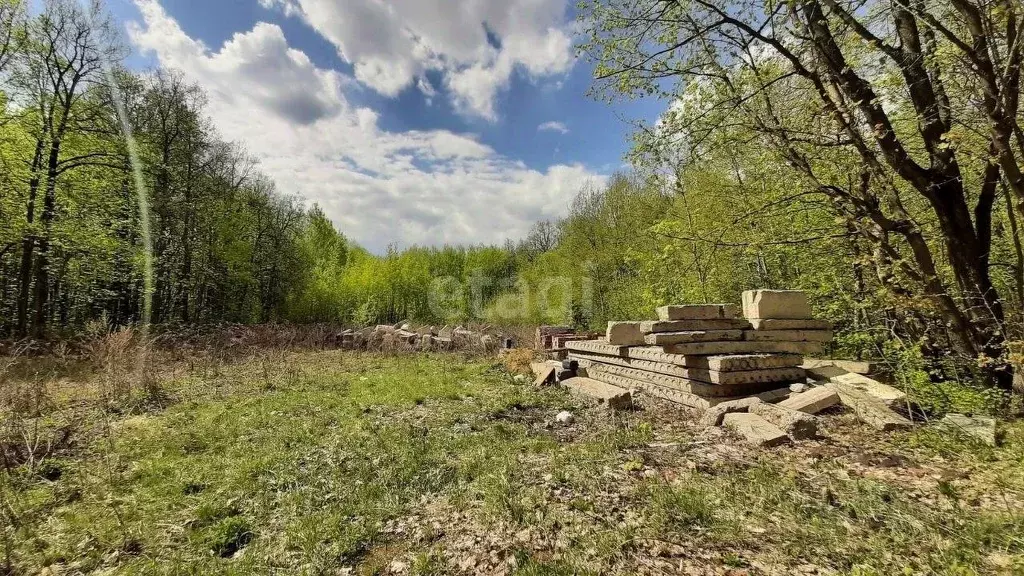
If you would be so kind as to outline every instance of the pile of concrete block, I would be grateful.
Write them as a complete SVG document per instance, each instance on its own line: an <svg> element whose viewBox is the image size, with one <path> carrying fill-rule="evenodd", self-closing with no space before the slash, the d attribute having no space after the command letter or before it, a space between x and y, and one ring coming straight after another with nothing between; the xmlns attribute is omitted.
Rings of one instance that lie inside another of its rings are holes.
<svg viewBox="0 0 1024 576"><path fill-rule="evenodd" d="M638 391L703 411L707 425L725 425L754 443L768 445L815 435L815 413L843 401L885 429L903 425L902 418L890 410L881 413L862 388L854 389L848 382L827 382L828 388L809 387L803 363L805 355L819 355L832 337L831 324L814 318L805 293L797 291L755 290L742 293L742 308L731 304L673 305L657 308L658 321L610 322L605 337L567 342L569 360L576 360L586 377L625 391Z"/></svg>
<svg viewBox="0 0 1024 576"><path fill-rule="evenodd" d="M649 394L699 409L707 409L720 403L755 395L783 394L791 383L805 381L806 375L801 366L804 354L819 353L831 333L827 330L774 330L775 334L765 337L766 330L756 328L750 318L740 317L740 307L731 304L666 305L657 309L658 321L610 322L604 339L568 343L569 357L578 361L589 377L623 388L643 390ZM749 309L763 315L798 317L811 316L804 293L788 291L752 291L744 294L744 300L756 303ZM822 327L818 321L802 319L800 326ZM796 309L789 311L783 304L794 303Z"/></svg>
<svg viewBox="0 0 1024 576"><path fill-rule="evenodd" d="M413 326L408 320L391 325L380 325L358 329L347 329L339 334L339 342L343 349L390 351L397 350L428 351L469 350L494 351L502 345L502 339L486 326L479 329L471 329L460 326L453 327L448 325L441 328L434 326Z"/></svg>
<svg viewBox="0 0 1024 576"><path fill-rule="evenodd" d="M566 358L568 351L566 344L573 341L588 340L597 338L600 334L589 332L580 332L568 326L550 326L547 325L538 327L536 333L535 350L551 353L552 356L560 360Z"/></svg>

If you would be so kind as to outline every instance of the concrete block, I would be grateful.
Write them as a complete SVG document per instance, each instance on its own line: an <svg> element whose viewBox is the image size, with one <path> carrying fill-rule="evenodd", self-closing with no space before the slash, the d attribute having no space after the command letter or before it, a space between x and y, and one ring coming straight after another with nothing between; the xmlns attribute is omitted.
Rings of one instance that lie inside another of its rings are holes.
<svg viewBox="0 0 1024 576"><path fill-rule="evenodd" d="M800 342L827 342L832 340L833 334L831 330L747 330L742 333L745 340L754 341Z"/></svg>
<svg viewBox="0 0 1024 576"><path fill-rule="evenodd" d="M644 343L651 345L660 345L660 346L683 343L706 342L733 341L743 340L743 330L708 330L706 331L694 331L672 332L651 333L644 335Z"/></svg>
<svg viewBox="0 0 1024 576"><path fill-rule="evenodd" d="M807 439L816 437L818 421L816 416L799 411L776 404L760 403L750 408L750 412L759 416L768 422L776 426L785 432L794 440Z"/></svg>
<svg viewBox="0 0 1024 576"><path fill-rule="evenodd" d="M643 334L641 333L640 322L608 322L607 333L606 338L609 344L626 346L641 345L645 343Z"/></svg>
<svg viewBox="0 0 1024 576"><path fill-rule="evenodd" d="M710 408L702 414L699 424L705 427L721 426L723 418L726 414L738 412L746 412L754 405L762 403L760 399L756 397L749 397L740 399L724 402Z"/></svg>
<svg viewBox="0 0 1024 576"><path fill-rule="evenodd" d="M763 447L771 447L789 443L791 439L784 431L755 414L740 412L735 412L724 415L723 425L742 437L749 443Z"/></svg>
<svg viewBox="0 0 1024 576"><path fill-rule="evenodd" d="M836 391L823 387L817 387L804 392L792 395L787 399L779 403L780 406L809 414L815 414L840 403L840 398Z"/></svg>
<svg viewBox="0 0 1024 576"><path fill-rule="evenodd" d="M590 398L612 409L629 409L632 405L632 398L629 391L591 378L579 377L573 377L560 382L573 393Z"/></svg>
<svg viewBox="0 0 1024 576"><path fill-rule="evenodd" d="M670 305L657 308L657 314L660 320L690 320L709 319L734 318L739 315L739 307L733 304L695 304L693 305Z"/></svg>
<svg viewBox="0 0 1024 576"><path fill-rule="evenodd" d="M742 296L743 316L749 319L812 319L812 311L806 293L801 291L789 290L751 290L743 292Z"/></svg>

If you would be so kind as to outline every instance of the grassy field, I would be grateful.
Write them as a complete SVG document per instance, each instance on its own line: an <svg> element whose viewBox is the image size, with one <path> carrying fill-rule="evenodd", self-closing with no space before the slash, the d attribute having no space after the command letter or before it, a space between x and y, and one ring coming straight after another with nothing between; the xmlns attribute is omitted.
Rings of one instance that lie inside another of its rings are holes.
<svg viewBox="0 0 1024 576"><path fill-rule="evenodd" d="M538 389L516 382L501 365L449 355L390 356L331 351L257 354L234 362L179 362L165 368L127 404L99 403L111 376L93 370L43 383L47 409L26 415L8 400L4 426L8 454L19 453L14 445L74 425L74 439L53 446L49 456L14 464L7 458L2 484L4 564L11 573L40 573L581 574L1007 574L1024 572L1024 425L1007 425L1005 443L994 450L928 427L901 434L874 433L841 412L825 416L823 439L769 450L752 450L719 429L697 429L691 414L646 398L640 410L614 415L554 389ZM576 416L572 425L554 424L554 415L567 408Z"/></svg>

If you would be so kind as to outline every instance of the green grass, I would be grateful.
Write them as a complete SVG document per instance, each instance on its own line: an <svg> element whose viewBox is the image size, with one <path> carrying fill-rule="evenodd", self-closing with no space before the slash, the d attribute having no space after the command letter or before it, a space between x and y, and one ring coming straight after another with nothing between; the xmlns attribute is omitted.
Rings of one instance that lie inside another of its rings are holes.
<svg viewBox="0 0 1024 576"><path fill-rule="evenodd" d="M92 410L79 448L30 468L24 465L3 475L4 536L12 571L30 573L46 568L127 573L340 573L349 568L362 575L398 571L419 574L506 571L519 574L626 574L653 567L670 572L689 565L784 573L806 566L847 574L984 574L1024 570L1024 426L1011 425L1002 448L983 448L929 429L907 434L869 436L871 445L845 437L840 425L828 440L768 451L748 449L684 424L686 413L661 408L616 415L586 405L558 390L518 385L499 367L446 355L383 357L352 353L324 352L269 355L229 365L183 371L162 385L172 400L162 409L128 415ZM906 465L857 468L842 454L859 451L901 455ZM574 410L578 420L570 429L549 424L560 409ZM933 479L930 469L935 467L971 473ZM837 448L836 457L809 457L812 448ZM714 452L717 442L733 451Z"/></svg>

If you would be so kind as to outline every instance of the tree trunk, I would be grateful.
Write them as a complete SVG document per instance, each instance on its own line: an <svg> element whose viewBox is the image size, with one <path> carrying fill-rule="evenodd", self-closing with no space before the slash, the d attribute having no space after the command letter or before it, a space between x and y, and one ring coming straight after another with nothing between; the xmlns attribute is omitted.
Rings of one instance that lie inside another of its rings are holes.
<svg viewBox="0 0 1024 576"><path fill-rule="evenodd" d="M31 228L35 220L35 206L40 180L39 171L41 163L44 144L43 138L39 138L36 143L31 168L32 177L29 182L29 196L26 208L26 231L22 240L21 262L19 272L19 290L17 304L17 334L22 337L26 336L28 331L28 314L31 288L32 270L34 261L35 235Z"/></svg>
<svg viewBox="0 0 1024 576"><path fill-rule="evenodd" d="M52 225L55 216L56 204L56 182L58 174L58 163L61 145L59 139L54 139L51 143L47 166L47 179L41 221L43 228L43 233L40 237L38 254L35 267L35 302L33 320L33 331L38 335L42 335L46 326L47 311L49 291L49 256Z"/></svg>

